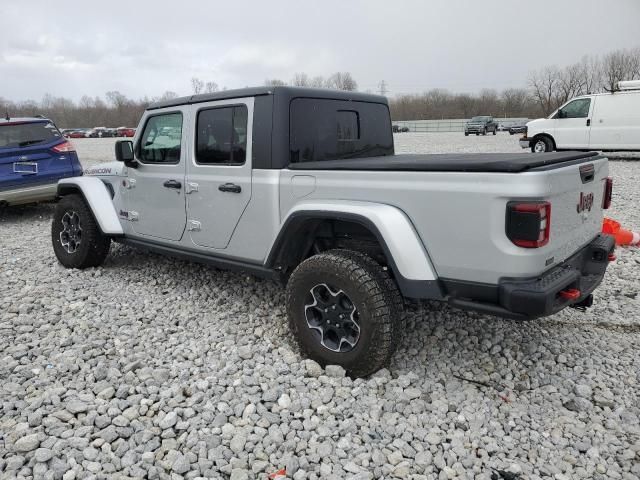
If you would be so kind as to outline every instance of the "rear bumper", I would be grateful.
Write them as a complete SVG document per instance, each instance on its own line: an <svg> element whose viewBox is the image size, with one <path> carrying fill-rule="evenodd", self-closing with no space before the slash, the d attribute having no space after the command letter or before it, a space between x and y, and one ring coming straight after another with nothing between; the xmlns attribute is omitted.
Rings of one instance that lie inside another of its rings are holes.
<svg viewBox="0 0 640 480"><path fill-rule="evenodd" d="M456 281L446 283L449 294L449 303L460 308L469 309L504 317L519 319L531 319L551 315L569 306L589 303L592 293L602 281L609 262L609 255L614 253L615 243L613 237L600 234L590 243L561 264L536 277L512 279L502 279L497 286L472 284ZM574 298L567 298L560 292L579 291L579 295Z"/></svg>
<svg viewBox="0 0 640 480"><path fill-rule="evenodd" d="M17 205L51 200L55 199L57 191L57 180L53 183L31 186L23 186L4 190L0 190L0 204Z"/></svg>

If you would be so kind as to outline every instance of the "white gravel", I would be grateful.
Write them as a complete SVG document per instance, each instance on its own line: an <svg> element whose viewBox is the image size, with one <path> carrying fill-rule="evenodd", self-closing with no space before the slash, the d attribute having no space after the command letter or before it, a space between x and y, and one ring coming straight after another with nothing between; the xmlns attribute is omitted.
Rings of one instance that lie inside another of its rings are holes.
<svg viewBox="0 0 640 480"><path fill-rule="evenodd" d="M286 327L281 286L276 283L115 246L104 267L82 271L64 270L55 260L49 240L51 205L10 209L0 216L0 478L90 479L113 478L261 478L286 466L289 478L366 478L490 479L493 468L519 473L523 479L640 479L640 249L621 249L596 295L596 305L585 313L569 309L543 321L515 322L456 310L437 304L413 305L407 315L407 332L389 368L367 379L350 380L341 368L324 369L298 355ZM395 137L398 151L519 151L515 139L506 134L486 138L444 134L402 134ZM611 162L616 201L608 214L629 227L640 228L640 162ZM78 140L76 144L85 165L111 157L113 139ZM485 386L463 381L460 377L482 382Z"/></svg>

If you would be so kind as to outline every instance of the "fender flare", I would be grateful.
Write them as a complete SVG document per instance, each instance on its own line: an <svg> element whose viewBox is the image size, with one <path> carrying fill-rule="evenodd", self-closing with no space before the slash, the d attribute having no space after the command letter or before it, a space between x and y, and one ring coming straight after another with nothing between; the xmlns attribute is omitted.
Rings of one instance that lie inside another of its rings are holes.
<svg viewBox="0 0 640 480"><path fill-rule="evenodd" d="M418 234L410 220L404 212L394 206L369 202L353 201L332 201L328 200L303 202L296 204L285 216L278 235L271 248L267 257L266 266L274 268L282 249L286 247L287 237L295 232L299 226L310 220L343 220L361 224L374 234L382 247L400 289L404 296L415 298L425 298L442 299L443 295L436 271Z"/></svg>
<svg viewBox="0 0 640 480"><path fill-rule="evenodd" d="M123 235L123 229L112 201L111 196L105 184L97 177L86 176L61 179L58 182L57 192L58 196L62 196L78 192L82 195L87 203L98 223L101 231L105 234L111 236L118 236Z"/></svg>

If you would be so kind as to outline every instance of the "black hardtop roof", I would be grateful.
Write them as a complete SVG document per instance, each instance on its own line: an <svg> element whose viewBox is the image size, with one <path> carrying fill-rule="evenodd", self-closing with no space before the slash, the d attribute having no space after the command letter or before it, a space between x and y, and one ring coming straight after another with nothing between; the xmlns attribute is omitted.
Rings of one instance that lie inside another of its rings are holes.
<svg viewBox="0 0 640 480"><path fill-rule="evenodd" d="M181 97L169 100L152 103L146 110L153 110L168 107L221 100L268 95L273 95L290 99L301 97L331 99L347 101L358 101L388 104L387 98L382 96L370 94L340 90L298 87L280 86L268 87L252 87L202 94Z"/></svg>

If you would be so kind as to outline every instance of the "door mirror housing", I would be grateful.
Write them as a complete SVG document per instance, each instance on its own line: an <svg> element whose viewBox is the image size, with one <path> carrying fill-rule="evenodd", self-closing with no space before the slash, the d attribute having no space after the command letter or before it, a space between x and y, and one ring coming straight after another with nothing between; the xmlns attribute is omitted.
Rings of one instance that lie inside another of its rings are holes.
<svg viewBox="0 0 640 480"><path fill-rule="evenodd" d="M134 155L133 142L129 140L120 140L115 143L115 152L116 160L123 162L127 167L136 168L138 167L138 163L135 160Z"/></svg>

